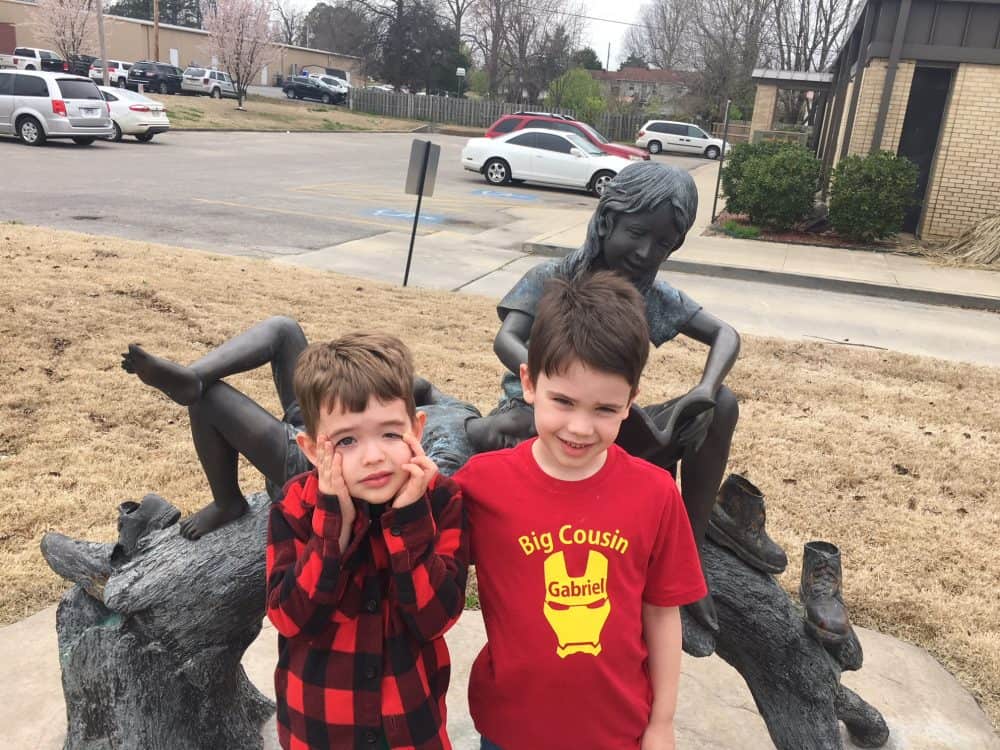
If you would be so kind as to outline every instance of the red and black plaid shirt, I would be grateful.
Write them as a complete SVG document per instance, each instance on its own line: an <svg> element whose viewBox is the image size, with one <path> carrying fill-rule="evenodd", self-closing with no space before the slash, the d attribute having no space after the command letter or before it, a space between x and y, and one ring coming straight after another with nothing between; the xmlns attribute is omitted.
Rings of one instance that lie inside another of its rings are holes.
<svg viewBox="0 0 1000 750"><path fill-rule="evenodd" d="M463 610L468 561L468 550L459 488L450 479L435 477L424 499L399 509L390 508L373 520L368 503L354 501L358 511L347 549L341 554L338 542L343 518L337 498L319 494L316 471L293 478L270 513L267 553L267 613L279 633L279 657L275 676L279 741L285 750L374 748L383 732L391 749L443 750L451 747L446 730L445 696L450 676L450 660L443 636Z"/></svg>

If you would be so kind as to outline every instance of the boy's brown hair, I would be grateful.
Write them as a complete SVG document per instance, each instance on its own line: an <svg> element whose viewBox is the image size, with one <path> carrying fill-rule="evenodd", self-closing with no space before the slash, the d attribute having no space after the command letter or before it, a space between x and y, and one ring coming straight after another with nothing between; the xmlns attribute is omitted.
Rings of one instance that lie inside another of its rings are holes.
<svg viewBox="0 0 1000 750"><path fill-rule="evenodd" d="M638 392L639 381L649 355L649 331L643 299L632 283L615 272L602 271L581 275L571 280L555 277L548 281L537 307L529 339L527 368L531 380L536 383L540 372L550 376L562 372L576 360L592 369L621 376L630 384L632 397Z"/></svg>
<svg viewBox="0 0 1000 750"><path fill-rule="evenodd" d="M312 344L303 351L297 360L293 381L293 386L309 436L315 439L321 411L328 411L337 406L345 411L357 413L365 410L372 396L383 402L402 399L411 419L415 419L416 412L413 394L414 367L410 351L402 341L392 335L377 333L351 333L329 342Z"/></svg>

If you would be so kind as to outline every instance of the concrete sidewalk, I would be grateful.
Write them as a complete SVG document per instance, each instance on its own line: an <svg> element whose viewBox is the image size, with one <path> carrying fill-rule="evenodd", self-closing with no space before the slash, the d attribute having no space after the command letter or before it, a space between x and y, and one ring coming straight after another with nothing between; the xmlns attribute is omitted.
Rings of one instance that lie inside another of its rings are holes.
<svg viewBox="0 0 1000 750"><path fill-rule="evenodd" d="M865 654L865 667L859 672L845 674L842 682L882 712L891 729L887 750L1000 750L1000 741L978 705L939 664L923 650L886 636L858 628ZM66 728L65 706L61 687L55 623L55 605L17 623L0 629L0 747L12 750L61 750ZM718 657L695 659L684 655L676 723L678 747L687 750L774 750L763 721L758 714L752 697L739 674ZM466 611L447 637L453 661L453 677L448 696L449 732L456 750L478 750L478 736L469 718L466 694L471 663L485 641L482 617L478 611ZM272 675L276 659L276 632L266 619L261 634L244 655L243 665L250 679L265 694L274 698ZM273 716L262 731L264 750L279 750ZM854 747L842 726L845 748Z"/></svg>

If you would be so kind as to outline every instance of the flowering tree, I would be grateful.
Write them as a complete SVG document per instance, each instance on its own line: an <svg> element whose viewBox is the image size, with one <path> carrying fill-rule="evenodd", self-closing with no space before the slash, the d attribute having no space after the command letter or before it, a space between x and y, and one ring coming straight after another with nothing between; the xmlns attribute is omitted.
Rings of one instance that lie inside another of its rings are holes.
<svg viewBox="0 0 1000 750"><path fill-rule="evenodd" d="M265 66L275 58L276 48L272 43L272 16L273 2L269 0L202 0L203 27L210 35L212 52L218 59L220 68L229 73L236 89L239 101L238 107L242 108L248 88Z"/></svg>
<svg viewBox="0 0 1000 750"><path fill-rule="evenodd" d="M62 55L63 59L69 61L83 51L96 48L95 23L95 11L91 0L37 0L34 16L34 25L39 35L43 39Z"/></svg>

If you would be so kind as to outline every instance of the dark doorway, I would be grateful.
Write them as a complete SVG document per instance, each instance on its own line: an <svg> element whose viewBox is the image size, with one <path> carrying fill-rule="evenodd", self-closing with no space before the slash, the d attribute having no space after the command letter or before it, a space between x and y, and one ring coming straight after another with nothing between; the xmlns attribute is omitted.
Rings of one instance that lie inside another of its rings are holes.
<svg viewBox="0 0 1000 750"><path fill-rule="evenodd" d="M908 232L915 232L922 212L932 164L938 141L941 124L950 89L953 70L945 68L917 67L914 73L897 154L911 159L918 166L917 202L904 218L903 229Z"/></svg>

